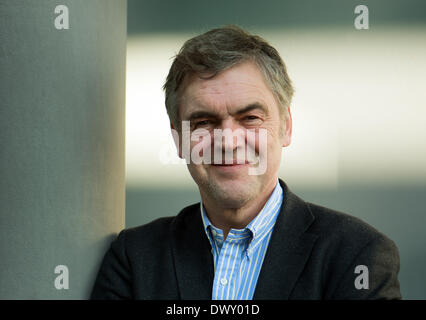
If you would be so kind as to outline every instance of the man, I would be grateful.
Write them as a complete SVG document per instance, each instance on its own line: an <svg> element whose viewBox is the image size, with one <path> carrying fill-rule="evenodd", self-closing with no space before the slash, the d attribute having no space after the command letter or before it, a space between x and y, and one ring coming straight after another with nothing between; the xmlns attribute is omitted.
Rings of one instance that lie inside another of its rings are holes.
<svg viewBox="0 0 426 320"><path fill-rule="evenodd" d="M92 299L401 299L397 276L399 271L399 255L396 245L384 235L357 218L306 202L296 196L278 176L282 148L290 145L292 130L290 106L293 89L284 64L276 50L260 37L251 35L237 27L230 26L212 30L187 41L175 58L165 84L166 105L180 158L186 158L189 172L199 187L201 202L184 208L177 216L159 219L146 225L121 231L106 254L92 292ZM250 149L254 152L257 163L251 158L243 159ZM261 167L263 161L264 169L254 173L253 168ZM217 130L233 134L219 136ZM201 156L203 161L193 161L196 155ZM230 153L232 161L225 161ZM185 142L189 149L184 150Z"/></svg>

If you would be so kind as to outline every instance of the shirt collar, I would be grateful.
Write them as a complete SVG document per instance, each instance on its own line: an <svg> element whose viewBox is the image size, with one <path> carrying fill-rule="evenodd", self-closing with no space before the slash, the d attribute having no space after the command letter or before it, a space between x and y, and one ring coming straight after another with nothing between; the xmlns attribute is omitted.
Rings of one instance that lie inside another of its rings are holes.
<svg viewBox="0 0 426 320"><path fill-rule="evenodd" d="M264 206L255 218L243 229L235 230L237 229L231 229L231 231L235 231L236 234L249 231L252 239L250 246L253 247L266 236L274 225L280 209L281 207L283 196L283 191L277 179L276 186ZM201 199L200 204L200 210L205 231L210 242L213 242L212 236L217 237L212 234L212 229L217 235L220 230L211 224L210 220L208 218Z"/></svg>

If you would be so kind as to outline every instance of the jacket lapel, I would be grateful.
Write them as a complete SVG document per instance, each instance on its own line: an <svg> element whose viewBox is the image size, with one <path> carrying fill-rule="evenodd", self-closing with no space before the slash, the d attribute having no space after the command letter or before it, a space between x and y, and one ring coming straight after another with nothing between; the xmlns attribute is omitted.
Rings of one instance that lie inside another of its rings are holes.
<svg viewBox="0 0 426 320"><path fill-rule="evenodd" d="M283 203L272 234L265 258L262 265L254 295L254 299L273 299L286 300L290 298L291 292L297 281L309 257L317 236L305 232L310 225L314 221L314 217L304 201L291 192L284 182L280 179L279 181L283 189Z"/></svg>
<svg viewBox="0 0 426 320"><path fill-rule="evenodd" d="M292 291L309 257L317 236L305 232L315 219L304 201L292 193L283 181L279 180L283 190L283 203L275 225L258 280L253 299L275 299L284 300L289 299ZM180 298L186 300L207 300L211 299L214 274L213 258L211 252L211 247L203 228L199 203L184 209L175 219L172 224L171 246L173 255Z"/></svg>
<svg viewBox="0 0 426 320"><path fill-rule="evenodd" d="M180 298L186 300L206 300L211 299L214 273L213 259L211 252L211 247L203 228L200 209L200 202L184 209L175 219L172 224L172 239L171 243L174 260Z"/></svg>

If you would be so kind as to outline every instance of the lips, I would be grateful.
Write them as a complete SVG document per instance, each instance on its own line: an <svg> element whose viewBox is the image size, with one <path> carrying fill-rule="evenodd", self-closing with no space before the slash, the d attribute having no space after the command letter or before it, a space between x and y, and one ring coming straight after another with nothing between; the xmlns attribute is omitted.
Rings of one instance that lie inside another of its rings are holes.
<svg viewBox="0 0 426 320"><path fill-rule="evenodd" d="M222 167L230 166L245 165L247 165L251 163L247 161L246 161L243 163L238 163L235 159L235 161L229 164L225 163L216 164L212 164L212 166L224 166Z"/></svg>

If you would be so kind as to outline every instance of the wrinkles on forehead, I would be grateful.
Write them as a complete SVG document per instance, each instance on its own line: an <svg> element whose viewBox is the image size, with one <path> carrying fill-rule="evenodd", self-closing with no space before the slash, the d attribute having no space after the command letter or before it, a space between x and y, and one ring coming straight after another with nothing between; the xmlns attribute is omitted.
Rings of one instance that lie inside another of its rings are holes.
<svg viewBox="0 0 426 320"><path fill-rule="evenodd" d="M230 69L210 79L203 79L194 75L186 80L185 86L181 96L182 97L179 104L179 118L183 120L189 120L194 112L199 112L203 111L215 113L223 116L227 114L238 114L244 108L258 109L264 113L270 113L272 107L277 104L274 95L267 85L265 80L258 67L249 62Z"/></svg>

